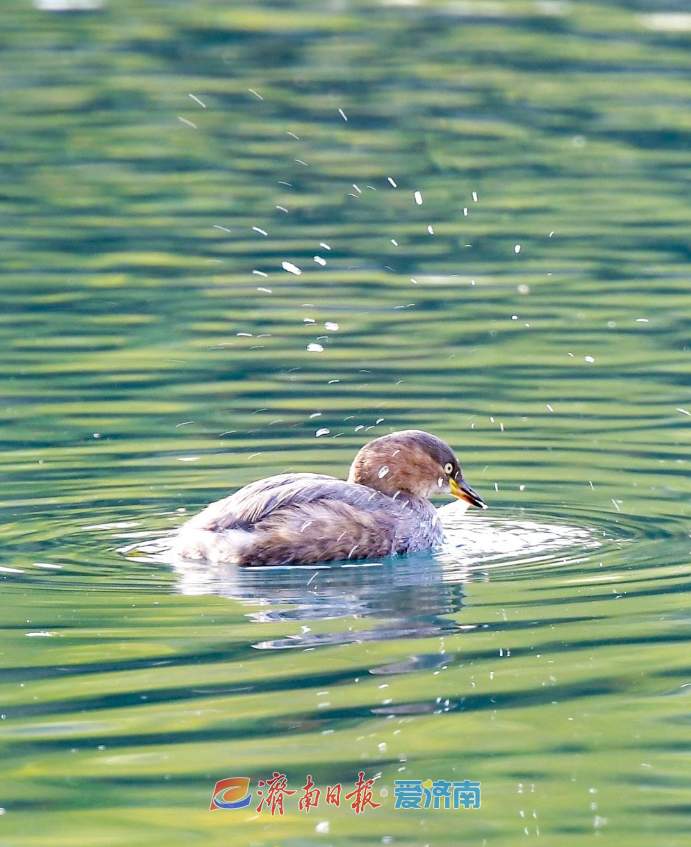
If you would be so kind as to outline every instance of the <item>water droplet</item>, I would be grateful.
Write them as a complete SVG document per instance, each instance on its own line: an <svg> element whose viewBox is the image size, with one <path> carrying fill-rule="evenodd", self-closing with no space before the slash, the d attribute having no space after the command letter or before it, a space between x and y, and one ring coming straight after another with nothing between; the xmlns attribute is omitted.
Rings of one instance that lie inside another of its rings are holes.
<svg viewBox="0 0 691 847"><path fill-rule="evenodd" d="M302 270L298 267L292 263L288 261L282 261L282 268L288 272L295 275L302 275Z"/></svg>

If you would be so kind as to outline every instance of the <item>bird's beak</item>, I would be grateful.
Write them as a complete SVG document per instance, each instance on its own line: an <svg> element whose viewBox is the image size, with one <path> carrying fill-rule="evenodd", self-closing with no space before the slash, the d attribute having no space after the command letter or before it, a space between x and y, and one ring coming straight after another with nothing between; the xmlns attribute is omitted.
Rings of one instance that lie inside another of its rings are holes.
<svg viewBox="0 0 691 847"><path fill-rule="evenodd" d="M452 478L449 481L449 488L452 495L457 498L461 499L478 508L486 509L487 505L479 495L463 480L458 481Z"/></svg>

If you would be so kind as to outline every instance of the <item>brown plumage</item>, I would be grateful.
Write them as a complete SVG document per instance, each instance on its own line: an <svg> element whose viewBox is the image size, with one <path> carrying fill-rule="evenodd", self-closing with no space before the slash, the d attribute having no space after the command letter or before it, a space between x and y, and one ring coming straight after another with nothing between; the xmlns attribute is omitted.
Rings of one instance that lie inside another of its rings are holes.
<svg viewBox="0 0 691 847"><path fill-rule="evenodd" d="M435 547L444 539L441 523L428 497L446 490L473 505L485 507L484 501L464 482L458 460L445 442L423 431L407 430L377 438L364 446L353 461L347 482L321 474L299 473L273 476L248 485L228 497L213 503L182 526L174 544L176 553L185 558L233 562L243 566L306 564L342 559L357 559L386 556Z"/></svg>

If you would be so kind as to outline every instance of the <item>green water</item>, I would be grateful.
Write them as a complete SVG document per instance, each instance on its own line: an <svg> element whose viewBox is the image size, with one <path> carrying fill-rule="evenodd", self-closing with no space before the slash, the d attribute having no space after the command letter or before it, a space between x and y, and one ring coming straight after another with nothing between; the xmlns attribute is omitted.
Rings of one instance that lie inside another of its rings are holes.
<svg viewBox="0 0 691 847"><path fill-rule="evenodd" d="M213 2L111 2L86 13L40 11L27 0L5 0L0 31L0 237L2 241L0 517L2 585L0 843L12 847L95 845L479 845L507 847L537 839L548 845L687 845L691 823L689 608L691 422L689 252L691 21L683 2ZM205 503L262 475L301 468L343 475L355 450L371 436L410 426L430 429L457 447L468 478L492 508L464 519L446 509L449 545L433 555L347 567L239 572L117 551L164 535ZM361 769L374 778L377 808L356 816L346 804L299 813L293 796L281 818L249 810L208 812L212 786L218 778L286 772L291 788L340 782L348 792ZM481 780L480 810L394 810L393 780Z"/></svg>

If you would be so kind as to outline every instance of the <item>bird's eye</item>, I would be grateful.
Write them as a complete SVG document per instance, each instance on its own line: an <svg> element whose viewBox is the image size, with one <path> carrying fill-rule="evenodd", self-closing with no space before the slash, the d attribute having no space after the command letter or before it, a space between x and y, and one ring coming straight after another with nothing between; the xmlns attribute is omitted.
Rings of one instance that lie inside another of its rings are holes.
<svg viewBox="0 0 691 847"><path fill-rule="evenodd" d="M454 467L452 463L448 462L444 465L444 470L447 475L451 475L453 473Z"/></svg>

